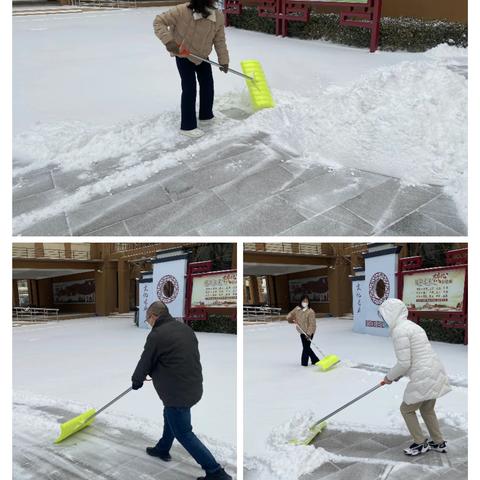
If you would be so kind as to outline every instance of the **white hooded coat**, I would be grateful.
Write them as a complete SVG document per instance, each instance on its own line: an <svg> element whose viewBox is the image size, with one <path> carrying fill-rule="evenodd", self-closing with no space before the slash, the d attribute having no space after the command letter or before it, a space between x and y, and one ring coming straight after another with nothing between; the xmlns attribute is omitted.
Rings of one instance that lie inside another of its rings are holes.
<svg viewBox="0 0 480 480"><path fill-rule="evenodd" d="M424 330L419 326L408 319L408 309L400 299L387 299L379 308L379 312L389 327L398 363L387 373L387 378L392 381L400 377L405 376L411 378L404 393L404 402L409 405L441 397L451 390L445 370L437 355L431 345Z"/></svg>

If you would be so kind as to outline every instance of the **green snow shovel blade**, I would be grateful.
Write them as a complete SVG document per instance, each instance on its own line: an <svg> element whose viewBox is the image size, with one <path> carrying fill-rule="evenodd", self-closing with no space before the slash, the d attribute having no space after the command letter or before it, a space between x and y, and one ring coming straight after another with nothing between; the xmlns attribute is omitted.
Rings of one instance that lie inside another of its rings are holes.
<svg viewBox="0 0 480 480"><path fill-rule="evenodd" d="M324 357L315 364L316 366L320 368L321 371L325 371L329 369L335 365L340 362L340 360L338 356L333 354L331 354Z"/></svg>
<svg viewBox="0 0 480 480"><path fill-rule="evenodd" d="M84 413L60 425L61 430L60 434L54 443L58 444L67 438L90 425L93 422L96 411L95 409L90 409Z"/></svg>
<svg viewBox="0 0 480 480"><path fill-rule="evenodd" d="M111 405L117 401L133 389L130 386L129 388L116 397L111 401L104 406L99 410L91 409L82 414L77 416L72 419L67 421L60 425L61 430L60 434L57 438L54 443L57 444L69 437L85 428L91 424L96 416Z"/></svg>
<svg viewBox="0 0 480 480"><path fill-rule="evenodd" d="M293 445L299 446L300 445L310 445L317 436L326 428L327 424L326 422L321 422L321 423L310 428L308 434L303 440L299 440L295 439L290 441L289 443Z"/></svg>

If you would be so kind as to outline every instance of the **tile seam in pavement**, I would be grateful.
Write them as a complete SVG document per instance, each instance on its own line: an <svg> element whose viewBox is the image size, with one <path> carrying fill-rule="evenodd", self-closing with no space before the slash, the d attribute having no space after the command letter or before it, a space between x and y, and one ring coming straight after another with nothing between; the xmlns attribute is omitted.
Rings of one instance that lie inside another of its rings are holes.
<svg viewBox="0 0 480 480"><path fill-rule="evenodd" d="M413 210L399 218L395 221L387 225L378 231L374 230L371 235L380 235L386 230L392 227L406 218L415 213L418 213L425 216L426 215L418 210L422 208L434 201L438 199L442 195L441 193L436 195L432 198L426 202L420 205ZM445 225L437 221L435 222L454 231L454 229Z"/></svg>
<svg viewBox="0 0 480 480"><path fill-rule="evenodd" d="M454 228L448 225L447 225L438 219L434 217L430 216L430 214L423 212L417 212L420 214L437 223L457 232L460 235L465 235L465 237L468 233L463 234L459 232ZM447 216L461 221L462 225L463 224L463 220L458 216L458 217L449 216ZM466 229L468 227L464 225Z"/></svg>

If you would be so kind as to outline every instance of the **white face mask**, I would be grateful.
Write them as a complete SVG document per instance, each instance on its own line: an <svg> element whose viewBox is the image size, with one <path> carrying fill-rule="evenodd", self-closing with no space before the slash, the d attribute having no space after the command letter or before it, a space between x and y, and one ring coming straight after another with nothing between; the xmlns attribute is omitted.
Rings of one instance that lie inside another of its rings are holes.
<svg viewBox="0 0 480 480"><path fill-rule="evenodd" d="M304 309L308 308L308 303L306 302L302 302L302 304L301 304Z"/></svg>

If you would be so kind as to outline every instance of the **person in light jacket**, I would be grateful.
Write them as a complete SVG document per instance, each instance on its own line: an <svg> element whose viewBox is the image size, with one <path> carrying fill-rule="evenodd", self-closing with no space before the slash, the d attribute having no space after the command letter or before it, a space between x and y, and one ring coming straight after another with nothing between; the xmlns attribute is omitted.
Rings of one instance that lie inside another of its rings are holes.
<svg viewBox="0 0 480 480"><path fill-rule="evenodd" d="M311 348L311 340L312 340L316 330L316 323L314 310L310 308L309 296L305 295L300 299L300 304L293 309L287 316L287 321L290 323L295 323L297 326L297 330L300 335L302 345L301 364L303 366L308 366L308 362L310 358L312 364L316 364L319 360L318 358Z"/></svg>
<svg viewBox="0 0 480 480"><path fill-rule="evenodd" d="M223 13L215 8L215 0L191 0L190 2L176 6L161 15L157 15L154 21L154 31L156 35L163 43L170 54L175 57L177 66L181 79L182 92L181 101L181 134L194 138L200 138L205 132L197 127L196 108L196 78L200 88L199 122L206 124L211 123L213 119L214 84L211 65L207 62L191 56L181 56L181 50L186 49L191 53L199 57L207 59L214 46L222 72L228 73L229 55L226 43L224 26L225 22Z"/></svg>
<svg viewBox="0 0 480 480"><path fill-rule="evenodd" d="M193 330L187 325L176 320L170 315L167 306L162 302L158 301L151 304L146 313L148 322L152 329L147 338L143 352L132 376L132 389L137 390L142 387L147 375L151 377L154 387L164 406L163 414L164 420L163 435L154 447L146 447L146 453L167 462L171 460L170 451L175 438L205 471L206 475L196 480L231 480L232 478L220 465L208 449L192 431L191 418L191 408L200 401L203 393L203 378L197 339Z"/></svg>
<svg viewBox="0 0 480 480"><path fill-rule="evenodd" d="M385 301L379 308L378 314L389 327L398 363L387 373L384 380L388 385L404 376L410 380L405 390L400 410L414 443L404 450L405 455L415 456L433 450L444 453L447 451L446 442L442 434L435 411L436 400L451 390L444 367L432 347L424 330L418 325L408 319L408 310L406 306L401 300L392 298ZM429 431L431 440L425 437L416 414L418 409Z"/></svg>

